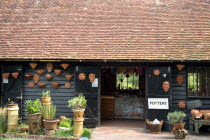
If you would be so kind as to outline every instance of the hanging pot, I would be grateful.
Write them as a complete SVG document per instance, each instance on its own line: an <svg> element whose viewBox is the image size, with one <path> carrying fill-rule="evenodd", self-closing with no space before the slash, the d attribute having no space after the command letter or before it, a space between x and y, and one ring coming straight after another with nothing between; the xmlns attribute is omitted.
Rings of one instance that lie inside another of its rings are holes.
<svg viewBox="0 0 210 140"><path fill-rule="evenodd" d="M43 69L38 69L36 72L41 75L42 74L46 71Z"/></svg>
<svg viewBox="0 0 210 140"><path fill-rule="evenodd" d="M65 69L68 69L66 68L70 65L68 63L64 63L60 65Z"/></svg>
<svg viewBox="0 0 210 140"><path fill-rule="evenodd" d="M70 83L66 83L65 86L65 88L70 88L71 86L71 84Z"/></svg>
<svg viewBox="0 0 210 140"><path fill-rule="evenodd" d="M8 79L10 75L10 73L5 73L1 75L6 79Z"/></svg>
<svg viewBox="0 0 210 140"><path fill-rule="evenodd" d="M53 69L53 64L51 63L47 63L47 66L46 67L48 72L51 72Z"/></svg>
<svg viewBox="0 0 210 140"><path fill-rule="evenodd" d="M29 82L28 85L28 87L33 88L34 87L34 83L33 82Z"/></svg>
<svg viewBox="0 0 210 140"><path fill-rule="evenodd" d="M86 74L84 73L79 73L78 77L80 81L81 80L85 80L86 78Z"/></svg>
<svg viewBox="0 0 210 140"><path fill-rule="evenodd" d="M40 78L39 74L35 74L33 77L34 81L34 83L39 83L37 82L41 79Z"/></svg>
<svg viewBox="0 0 210 140"><path fill-rule="evenodd" d="M179 71L183 69L185 66L186 65L178 64L176 66Z"/></svg>
<svg viewBox="0 0 210 140"><path fill-rule="evenodd" d="M18 77L19 73L20 72L15 72L11 74L13 75L12 76L16 79Z"/></svg>
<svg viewBox="0 0 210 140"><path fill-rule="evenodd" d="M24 75L26 76L25 77L29 80L31 79L33 75L29 73Z"/></svg>
<svg viewBox="0 0 210 140"><path fill-rule="evenodd" d="M29 63L29 64L33 70L34 69L36 68L38 64L36 63Z"/></svg>
<svg viewBox="0 0 210 140"><path fill-rule="evenodd" d="M40 82L38 83L39 87L43 87L47 84L44 82Z"/></svg>
<svg viewBox="0 0 210 140"><path fill-rule="evenodd" d="M54 88L58 88L59 84L58 82L55 82L51 83Z"/></svg>
<svg viewBox="0 0 210 140"><path fill-rule="evenodd" d="M90 73L89 75L89 79L91 83L93 83L95 79L95 74L94 73Z"/></svg>
<svg viewBox="0 0 210 140"><path fill-rule="evenodd" d="M54 77L52 75L49 74L45 75L45 76L47 80L50 80Z"/></svg>
<svg viewBox="0 0 210 140"><path fill-rule="evenodd" d="M64 76L66 77L65 78L69 81L72 79L73 75L72 74L68 74Z"/></svg>
<svg viewBox="0 0 210 140"><path fill-rule="evenodd" d="M62 71L63 70L58 69L54 69L54 73L55 71L56 75L60 75Z"/></svg>

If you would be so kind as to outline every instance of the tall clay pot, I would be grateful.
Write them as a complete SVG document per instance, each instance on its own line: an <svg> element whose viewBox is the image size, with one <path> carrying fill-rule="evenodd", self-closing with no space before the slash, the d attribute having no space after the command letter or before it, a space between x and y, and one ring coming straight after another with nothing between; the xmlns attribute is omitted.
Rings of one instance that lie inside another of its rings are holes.
<svg viewBox="0 0 210 140"><path fill-rule="evenodd" d="M51 103L51 97L42 97L42 103Z"/></svg>
<svg viewBox="0 0 210 140"><path fill-rule="evenodd" d="M7 129L7 131L11 131L16 132L18 129L18 113L19 109L17 105L15 103L14 106L11 107L10 105L7 109L8 113Z"/></svg>
<svg viewBox="0 0 210 140"><path fill-rule="evenodd" d="M82 132L83 130L83 126L84 118L74 118L73 121L74 121L74 125L73 136L77 138L81 137Z"/></svg>
<svg viewBox="0 0 210 140"><path fill-rule="evenodd" d="M74 117L77 118L83 118L84 113L85 109L81 109L79 110L73 109Z"/></svg>
<svg viewBox="0 0 210 140"><path fill-rule="evenodd" d="M41 127L41 115L43 114L39 113L34 113L36 114L27 114L26 116L28 120L29 126L29 133L36 135L37 135Z"/></svg>

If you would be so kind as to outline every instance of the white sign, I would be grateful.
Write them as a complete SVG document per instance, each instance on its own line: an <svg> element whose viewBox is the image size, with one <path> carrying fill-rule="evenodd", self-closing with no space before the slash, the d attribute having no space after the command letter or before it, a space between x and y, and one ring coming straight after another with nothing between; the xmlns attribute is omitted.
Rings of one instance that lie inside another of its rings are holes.
<svg viewBox="0 0 210 140"><path fill-rule="evenodd" d="M95 78L94 82L92 83L92 87L98 87L98 78Z"/></svg>
<svg viewBox="0 0 210 140"><path fill-rule="evenodd" d="M3 83L8 83L8 79L5 79L3 76Z"/></svg>
<svg viewBox="0 0 210 140"><path fill-rule="evenodd" d="M169 107L168 98L148 98L148 109L169 109Z"/></svg>

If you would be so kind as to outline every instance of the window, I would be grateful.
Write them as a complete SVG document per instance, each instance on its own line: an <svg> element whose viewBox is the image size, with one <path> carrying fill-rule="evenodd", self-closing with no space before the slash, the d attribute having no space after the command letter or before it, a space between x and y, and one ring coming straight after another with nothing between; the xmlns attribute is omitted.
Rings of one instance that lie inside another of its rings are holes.
<svg viewBox="0 0 210 140"><path fill-rule="evenodd" d="M209 96L210 98L210 68L202 67L191 67L189 68L188 69L188 96L202 97L206 97Z"/></svg>
<svg viewBox="0 0 210 140"><path fill-rule="evenodd" d="M135 72L134 74L125 74L127 75L120 73L122 74L117 74L117 79L116 77L117 83L117 88L120 89L132 89L134 90L139 89L139 76L136 76Z"/></svg>

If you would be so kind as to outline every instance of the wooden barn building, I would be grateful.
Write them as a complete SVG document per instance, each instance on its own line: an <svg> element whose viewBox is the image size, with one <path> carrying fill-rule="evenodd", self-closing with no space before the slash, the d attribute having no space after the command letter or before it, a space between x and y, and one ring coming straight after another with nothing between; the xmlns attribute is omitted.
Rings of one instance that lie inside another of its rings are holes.
<svg viewBox="0 0 210 140"><path fill-rule="evenodd" d="M189 130L189 125L190 109L195 108L202 110L210 110L210 0L204 0L87 0L4 0L0 2L0 74L10 73L9 78L1 76L1 89L0 93L2 106L7 104L9 99L19 103L21 120L26 121L24 102L29 99L33 100L40 99L43 91L51 91L51 95L53 102L57 107L56 117L63 116L72 117L72 112L67 106L67 101L81 93L85 95L88 101L88 107L85 114L85 126L92 127L100 126L102 119L146 121L146 119L153 120L156 118L159 120L164 120L163 130L168 130L169 128L166 117L167 113L173 111L183 111L188 114L185 120L186 125L185 128ZM48 80L45 75L53 75L52 79ZM74 77L70 80L65 77L70 74ZM59 83L56 89L52 83ZM57 73L56 69L61 70L61 74ZM47 85L40 85L44 83Z"/></svg>

